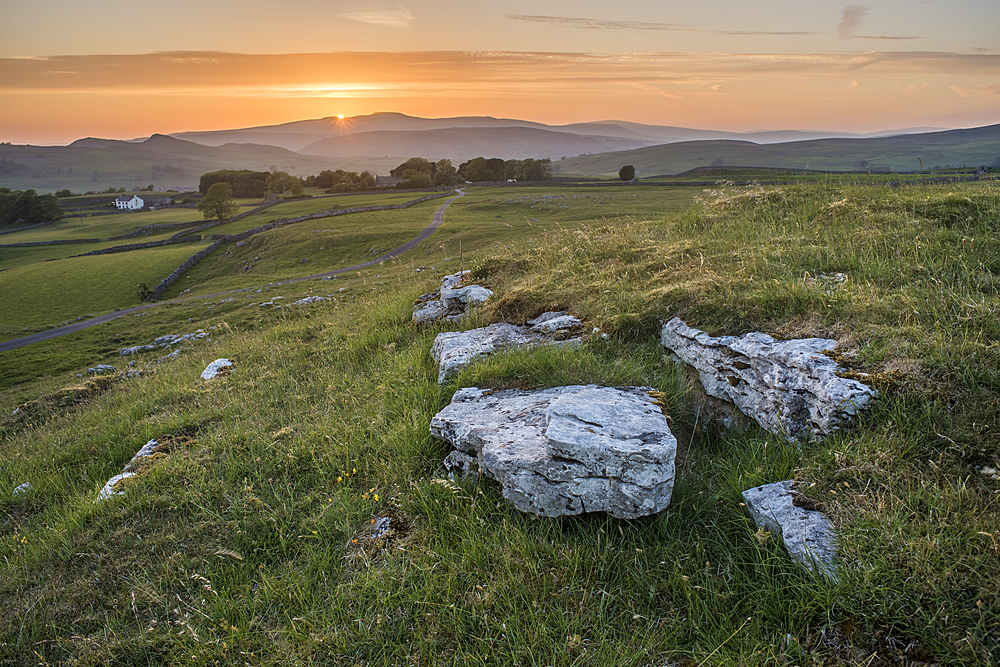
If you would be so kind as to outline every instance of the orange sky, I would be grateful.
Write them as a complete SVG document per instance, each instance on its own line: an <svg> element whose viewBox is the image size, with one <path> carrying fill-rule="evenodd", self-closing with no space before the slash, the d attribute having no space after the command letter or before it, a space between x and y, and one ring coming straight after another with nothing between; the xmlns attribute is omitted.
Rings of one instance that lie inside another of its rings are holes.
<svg viewBox="0 0 1000 667"><path fill-rule="evenodd" d="M19 143L66 143L84 136L127 138L190 130L236 128L327 116L393 111L428 117L479 115L520 118L555 124L610 119L721 130L808 129L864 132L909 127L964 127L1000 123L1000 4L993 0L876 0L863 5L816 6L815 2L775 0L755 5L722 0L700 9L685 3L640 0L612 12L607 2L509 2L489 8L442 1L376 2L365 5L307 0L277 13L274 3L179 2L172 18L144 6L109 0L81 3L64 0L38 0L5 9L0 41L0 141ZM189 9L202 19L179 20ZM56 24L41 17L62 16Z"/></svg>

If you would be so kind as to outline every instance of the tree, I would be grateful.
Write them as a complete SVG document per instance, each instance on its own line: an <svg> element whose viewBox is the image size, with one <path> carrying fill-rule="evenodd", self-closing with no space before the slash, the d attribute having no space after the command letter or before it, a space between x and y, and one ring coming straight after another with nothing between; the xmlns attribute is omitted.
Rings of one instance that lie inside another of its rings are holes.
<svg viewBox="0 0 1000 667"><path fill-rule="evenodd" d="M620 180L625 181L632 181L635 177L635 170L634 166L630 165L625 165L619 170L618 175Z"/></svg>
<svg viewBox="0 0 1000 667"><path fill-rule="evenodd" d="M400 177L405 178L405 172L409 170L414 170L418 172L425 173L432 178L435 171L435 165L425 158L417 157L411 158L394 169L390 170L390 175L394 177Z"/></svg>
<svg viewBox="0 0 1000 667"><path fill-rule="evenodd" d="M434 186L453 186L461 180L456 169L450 160L446 159L442 159L435 164L435 173L432 182Z"/></svg>
<svg viewBox="0 0 1000 667"><path fill-rule="evenodd" d="M228 183L220 182L210 186L207 193L202 198L197 207L206 219L216 218L222 220L238 214L239 208L232 194L232 188Z"/></svg>
<svg viewBox="0 0 1000 667"><path fill-rule="evenodd" d="M7 188L0 188L0 226L12 226L29 225L62 219L64 214L55 197L50 194L38 195L35 190L12 191Z"/></svg>
<svg viewBox="0 0 1000 667"><path fill-rule="evenodd" d="M277 194L279 191L284 199L289 189L295 197L303 193L303 183L300 179L282 171L274 173L267 177L266 184L267 192Z"/></svg>

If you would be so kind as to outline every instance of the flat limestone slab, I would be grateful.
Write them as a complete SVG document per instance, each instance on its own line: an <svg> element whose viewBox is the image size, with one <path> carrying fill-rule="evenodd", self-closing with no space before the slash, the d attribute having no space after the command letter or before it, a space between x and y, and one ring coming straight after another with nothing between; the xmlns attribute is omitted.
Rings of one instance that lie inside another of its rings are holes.
<svg viewBox="0 0 1000 667"><path fill-rule="evenodd" d="M602 510L619 518L633 518L659 512L669 504L673 486L676 444L662 412L649 395L650 388L633 387L617 388L588 385L561 387L539 391L507 390L493 392L473 387L457 391L451 403L431 420L431 433L478 460L480 472L501 483L504 496L520 510L546 516L571 515Z"/></svg>
<svg viewBox="0 0 1000 667"><path fill-rule="evenodd" d="M794 501L797 494L793 491L793 481L783 481L752 488L741 493L748 511L757 526L766 530L782 541L786 550L797 565L809 572L822 575L834 581L838 579L834 559L836 551L836 536L831 524L822 513L795 506Z"/></svg>
<svg viewBox="0 0 1000 667"><path fill-rule="evenodd" d="M578 347L583 341L579 338L572 338L564 340L556 340L552 336L560 332L583 324L577 318L559 313L557 317L547 320L542 324L529 328L507 323L499 323L468 331L446 332L437 335L431 349L432 356L439 365L439 383L443 383L456 374L463 368L477 360L494 353L509 349L528 348L548 345Z"/></svg>
<svg viewBox="0 0 1000 667"><path fill-rule="evenodd" d="M855 380L838 377L839 367L835 361L822 353L835 349L836 340L817 338L779 341L764 333L750 333L740 337L711 337L675 318L663 325L661 336L662 345L696 369L707 394L732 403L743 413L771 432L793 441L802 439L821 440L853 422L863 412L867 411L875 394L869 386Z"/></svg>

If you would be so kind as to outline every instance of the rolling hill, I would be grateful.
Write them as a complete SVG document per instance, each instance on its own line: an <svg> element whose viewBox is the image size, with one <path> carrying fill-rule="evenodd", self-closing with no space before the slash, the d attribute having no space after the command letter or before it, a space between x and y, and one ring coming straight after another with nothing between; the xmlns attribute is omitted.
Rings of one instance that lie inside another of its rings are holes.
<svg viewBox="0 0 1000 667"><path fill-rule="evenodd" d="M830 171L911 171L932 167L988 165L1000 164L1000 124L986 127L884 137L847 139L839 138L768 144L759 144L747 141L694 141L675 143L624 151L567 158L556 163L556 170L559 175L575 175L595 177L613 177L622 166L631 163L640 176L673 175L701 166L758 167L808 169Z"/></svg>
<svg viewBox="0 0 1000 667"><path fill-rule="evenodd" d="M434 160L449 158L456 164L479 156L509 159L544 158L633 149L648 146L649 140L602 136L592 136L521 127L479 128L450 128L415 132L399 131L376 131L322 139L302 148L301 153L337 157L393 155L419 156Z"/></svg>
<svg viewBox="0 0 1000 667"><path fill-rule="evenodd" d="M197 185L201 174L221 169L239 169L266 170L273 166L293 174L307 175L331 168L331 164L321 157L301 155L283 148L267 145L233 144L211 147L162 135L154 135L141 143L93 138L81 139L67 146L0 145L0 185L14 189L34 189L40 192L50 192L65 188L78 192L123 187L130 189L154 183L160 189Z"/></svg>

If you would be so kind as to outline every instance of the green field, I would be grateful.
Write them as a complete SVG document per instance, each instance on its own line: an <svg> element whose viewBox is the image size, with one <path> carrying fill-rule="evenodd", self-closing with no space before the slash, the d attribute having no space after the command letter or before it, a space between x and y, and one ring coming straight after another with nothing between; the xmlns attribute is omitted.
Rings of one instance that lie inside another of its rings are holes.
<svg viewBox="0 0 1000 667"><path fill-rule="evenodd" d="M0 355L0 439L0 662L89 665L143 664L592 665L988 665L1000 663L1000 349L1000 190L985 183L899 188L831 183L782 187L478 189L453 203L436 235L400 259L327 281L266 284L351 263L425 227L440 200L400 210L312 221L263 233L242 248L224 247L174 287L191 300L163 304L79 334ZM428 422L460 386L541 387L586 383L650 386L659 390L680 445L672 504L658 515L627 521L596 514L547 520L517 512L489 479L451 481L441 469L447 447L429 436ZM735 432L707 422L686 376L658 343L661 323L675 315L714 335L765 331L781 337L832 337L853 371L868 373L880 393L870 416L827 442L792 445L756 428ZM492 357L440 386L429 349L437 333L532 317L559 303L599 331L578 350L512 352ZM837 526L840 582L811 577L794 567L779 543L750 522L739 492L755 485L792 478ZM414 326L411 302L463 262L496 296L460 323ZM96 493L150 437L170 445L128 482L125 495L94 505ZM187 343L176 361L158 363L168 348L121 358L118 348L201 329L210 336ZM123 368L130 361L146 375L88 384L76 374L101 361ZM198 375L219 356L234 359L233 373L206 383ZM368 540L373 520L391 516L395 530L387 539ZM38 307L67 306L64 293L36 292ZM144 251L106 257L124 262L156 257ZM332 299L308 306L291 305L304 294ZM208 299L210 292L237 285L246 291ZM31 492L11 495L25 481Z"/></svg>
<svg viewBox="0 0 1000 667"><path fill-rule="evenodd" d="M0 335L7 339L17 337L80 316L100 313L141 303L137 295L137 284L155 285L191 255L209 245L205 242L161 247L126 253L62 259L58 261L31 264L0 272L0 291L5 295L0 308Z"/></svg>

